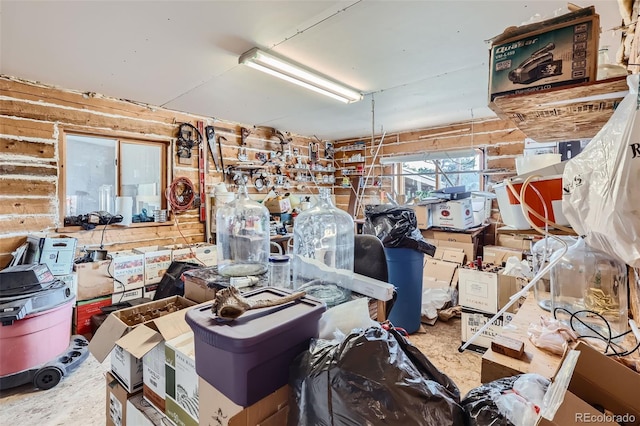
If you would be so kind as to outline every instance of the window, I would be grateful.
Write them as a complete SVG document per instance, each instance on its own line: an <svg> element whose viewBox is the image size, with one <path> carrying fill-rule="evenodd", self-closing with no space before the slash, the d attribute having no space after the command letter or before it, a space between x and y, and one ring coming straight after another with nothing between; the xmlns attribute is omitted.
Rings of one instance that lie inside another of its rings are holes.
<svg viewBox="0 0 640 426"><path fill-rule="evenodd" d="M167 145L161 142L156 142L120 139L70 134L66 134L64 146L63 181L61 186L64 190L64 216L73 216L98 211L106 211L115 215L115 197L133 197L133 214L140 214L144 208L149 216L153 215L153 210L166 208L166 200L164 196L164 189L167 185Z"/></svg>
<svg viewBox="0 0 640 426"><path fill-rule="evenodd" d="M424 197L431 191L456 186L465 186L467 191L477 191L483 189L482 171L484 158L482 149L468 149L464 150L428 152L420 154L413 154L402 156L382 158L381 164L395 164L394 177L395 191L399 194L405 194L407 200L416 197Z"/></svg>

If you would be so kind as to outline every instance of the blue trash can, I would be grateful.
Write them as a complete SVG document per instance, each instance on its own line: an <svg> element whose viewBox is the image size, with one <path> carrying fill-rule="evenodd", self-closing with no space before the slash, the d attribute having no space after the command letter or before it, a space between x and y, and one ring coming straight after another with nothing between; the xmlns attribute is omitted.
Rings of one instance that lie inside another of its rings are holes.
<svg viewBox="0 0 640 426"><path fill-rule="evenodd" d="M404 329L410 334L419 330L421 319L422 293L423 271L423 259L424 255L422 252L408 248L384 248L388 269L388 282L394 285L397 290L397 298L392 308L388 319L393 325Z"/></svg>

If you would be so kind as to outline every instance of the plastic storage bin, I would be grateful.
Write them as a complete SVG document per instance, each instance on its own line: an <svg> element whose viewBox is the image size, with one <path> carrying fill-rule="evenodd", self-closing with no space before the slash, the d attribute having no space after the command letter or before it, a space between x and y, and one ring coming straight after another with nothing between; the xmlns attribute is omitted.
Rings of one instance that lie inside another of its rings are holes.
<svg viewBox="0 0 640 426"><path fill-rule="evenodd" d="M318 322L326 307L321 301L307 296L292 303L274 307L249 311L234 321L221 321L215 318L211 312L211 304L193 308L186 313L186 320L194 333L197 374L235 403L244 407L251 405L286 384L289 376L289 366L298 355L308 349L310 339L318 336ZM276 298L291 294L287 290L269 287L258 289L242 295L249 299L265 299Z"/></svg>

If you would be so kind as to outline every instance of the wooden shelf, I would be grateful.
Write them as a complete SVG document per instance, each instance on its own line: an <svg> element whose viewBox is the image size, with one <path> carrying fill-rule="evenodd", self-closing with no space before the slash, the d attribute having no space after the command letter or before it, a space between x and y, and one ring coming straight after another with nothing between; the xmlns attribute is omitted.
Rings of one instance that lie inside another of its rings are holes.
<svg viewBox="0 0 640 426"><path fill-rule="evenodd" d="M551 142L592 138L610 118L613 112L623 98L629 92L625 76L588 83L545 90L529 94L501 96L494 99L488 106L500 117L511 120L527 136L538 142Z"/></svg>

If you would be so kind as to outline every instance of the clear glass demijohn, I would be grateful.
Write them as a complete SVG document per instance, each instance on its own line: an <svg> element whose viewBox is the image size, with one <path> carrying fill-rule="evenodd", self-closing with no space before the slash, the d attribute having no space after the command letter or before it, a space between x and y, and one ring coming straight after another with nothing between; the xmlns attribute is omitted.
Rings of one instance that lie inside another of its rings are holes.
<svg viewBox="0 0 640 426"><path fill-rule="evenodd" d="M560 239L569 247L576 242L576 237L568 236L548 236L534 243L531 249L532 255L532 263L534 276L540 271L547 267L554 253L563 248L564 246ZM538 280L534 287L534 294L536 301L540 307L548 311L552 311L551 302L551 297L550 270Z"/></svg>
<svg viewBox="0 0 640 426"><path fill-rule="evenodd" d="M551 269L551 299L556 318L571 324L579 335L600 335L608 339L610 326L612 338L628 330L627 270L626 265L612 256L588 246L583 238L578 238L577 242L569 247L567 251ZM584 310L571 320L571 315Z"/></svg>
<svg viewBox="0 0 640 426"><path fill-rule="evenodd" d="M294 289L306 291L310 295L325 302L329 306L334 306L350 299L351 295L350 287L353 281L354 249L354 222L351 216L346 212L337 208L332 202L330 190L326 188L320 188L318 200L314 206L301 212L295 219L293 231L293 281Z"/></svg>
<svg viewBox="0 0 640 426"><path fill-rule="evenodd" d="M219 207L216 213L216 239L218 274L225 276L235 277L242 276L261 275L267 272L270 246L269 211L265 206L249 198L246 186L242 184L238 186L238 190L234 200Z"/></svg>

